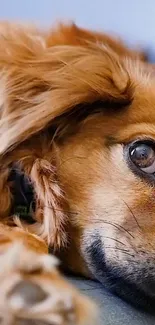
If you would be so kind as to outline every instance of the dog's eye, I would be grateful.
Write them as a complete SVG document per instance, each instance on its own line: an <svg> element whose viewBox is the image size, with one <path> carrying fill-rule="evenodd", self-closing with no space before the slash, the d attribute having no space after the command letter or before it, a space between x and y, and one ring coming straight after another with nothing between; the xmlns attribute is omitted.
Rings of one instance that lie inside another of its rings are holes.
<svg viewBox="0 0 155 325"><path fill-rule="evenodd" d="M129 153L128 151L130 161L134 164L137 168L146 173L151 174L155 173L155 150L154 143L152 142L148 143L142 142L138 141L140 142L136 142L130 145L129 146Z"/></svg>

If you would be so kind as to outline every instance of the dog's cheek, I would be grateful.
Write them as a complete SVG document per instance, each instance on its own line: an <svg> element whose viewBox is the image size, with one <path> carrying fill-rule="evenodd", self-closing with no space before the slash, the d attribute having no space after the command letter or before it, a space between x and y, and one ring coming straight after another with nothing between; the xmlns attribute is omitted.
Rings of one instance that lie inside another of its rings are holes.
<svg viewBox="0 0 155 325"><path fill-rule="evenodd" d="M70 213L69 217L71 242L72 244L66 259L69 265L74 267L77 264L75 269L85 274L85 266L89 268L88 253L87 248L89 248L92 241L101 240L102 246L102 252L107 263L117 263L126 265L127 257L127 253L132 254L133 247L140 249L140 245L144 247L143 238L135 218L141 223L142 221L146 225L147 210L144 218L144 208L151 195L152 190L132 173L123 157L123 149L122 145L117 145L107 148L100 145L101 139L98 139L98 147L93 147L93 141L88 143L89 150L86 150L87 146L87 142L83 137L83 146L79 145L75 141L75 145L68 149L64 154L69 159L62 159L66 162L62 164L61 170L59 170L59 176L64 187L69 204L69 209ZM142 211L139 213L142 202L144 202Z"/></svg>

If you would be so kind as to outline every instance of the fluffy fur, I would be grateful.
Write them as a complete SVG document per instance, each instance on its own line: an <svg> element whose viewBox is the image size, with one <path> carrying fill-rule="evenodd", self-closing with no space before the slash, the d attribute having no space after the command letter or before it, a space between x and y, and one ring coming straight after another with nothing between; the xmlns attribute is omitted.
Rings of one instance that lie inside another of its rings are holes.
<svg viewBox="0 0 155 325"><path fill-rule="evenodd" d="M5 23L0 24L0 103L1 107L0 132L0 207L2 248L20 237L30 251L43 246L46 253L48 245L62 260L66 268L90 277L95 277L113 288L109 278L119 278L122 273L123 281L114 291L122 294L118 288L126 286L125 296L129 296L128 282L140 287L141 296L149 295L134 276L134 272L143 277L143 268L149 277L153 276L146 262L154 263L152 246L148 246L150 242L154 245L153 218L153 188L132 173L123 158L121 146L139 137L155 137L154 119L155 115L154 110L155 98L154 91L155 83L153 69L145 62L145 54L130 50L120 41L103 34L80 29L74 25L61 25L50 31L43 31L35 28ZM8 181L12 163L17 163L31 181L35 190L36 208L33 225L26 224L15 216L10 215L13 198L11 189L13 184ZM138 214L140 229L133 217L134 213ZM125 251L130 255L130 262Z"/></svg>

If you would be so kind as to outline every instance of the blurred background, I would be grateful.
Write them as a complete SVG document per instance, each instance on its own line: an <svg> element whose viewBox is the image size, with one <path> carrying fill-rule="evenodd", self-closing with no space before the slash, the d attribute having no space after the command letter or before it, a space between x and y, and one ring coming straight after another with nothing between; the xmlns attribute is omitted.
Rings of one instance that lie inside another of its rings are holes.
<svg viewBox="0 0 155 325"><path fill-rule="evenodd" d="M155 60L155 0L80 0L0 0L0 19L4 20L9 19L21 21L27 21L39 23L41 25L51 25L59 20L68 21L72 20L83 27L102 30L120 35L127 42L132 45L136 44L149 51L150 59Z"/></svg>

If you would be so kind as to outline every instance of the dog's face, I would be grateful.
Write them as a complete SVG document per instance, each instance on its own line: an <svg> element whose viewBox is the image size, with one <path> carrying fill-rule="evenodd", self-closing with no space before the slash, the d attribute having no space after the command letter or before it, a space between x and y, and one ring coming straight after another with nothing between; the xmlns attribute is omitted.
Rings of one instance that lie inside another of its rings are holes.
<svg viewBox="0 0 155 325"><path fill-rule="evenodd" d="M154 109L152 104L155 99L154 92L146 87L141 92L138 88L136 98L136 92L132 103L127 107L122 108L122 111L114 111L110 114L104 112L104 102L102 107L103 113L89 117L82 123L78 132L68 140L61 152L60 177L65 189L70 208L69 215L69 220L72 226L71 231L71 243L67 258L69 264L75 272L80 272L98 280L125 298L144 307L151 303L151 298L154 302L155 288L155 220L154 216L155 210L154 185L155 165L155 144ZM148 98L146 95L149 89Z"/></svg>
<svg viewBox="0 0 155 325"><path fill-rule="evenodd" d="M114 106L112 111L103 103L100 107L102 112L91 116L81 123L78 131L75 135L70 137L64 145L60 155L61 159L59 174L65 189L70 208L69 219L72 226L70 251L67 258L74 271L89 275L106 285L126 299L145 307L153 302L154 307L155 291L155 193L154 187L155 177L155 115L154 110L155 96L153 83L135 86L133 100L129 105L119 108Z"/></svg>
<svg viewBox="0 0 155 325"><path fill-rule="evenodd" d="M14 152L17 158L23 140L25 145L33 147L33 157L50 160L51 165L56 160L56 170L58 182L63 191L68 207L67 212L67 230L69 234L68 247L63 250L63 258L72 270L97 279L130 301L137 301L143 306L155 301L155 140L155 79L148 67L135 58L133 53L130 54L105 45L89 39L88 43L76 43L74 37L61 32L57 37L49 38L47 49L44 42L34 44L35 35L28 40L32 42L25 49L21 43L22 54L13 47L8 49L3 60L0 53L1 65L5 63L4 80L4 86L7 78L7 104L2 115L0 153L10 157L9 149L16 145ZM31 137L36 137L41 130L39 140L31 142ZM46 147L46 131L51 144ZM52 155L54 138L54 160ZM29 158L30 152L23 160ZM15 55L16 61L13 61Z"/></svg>

